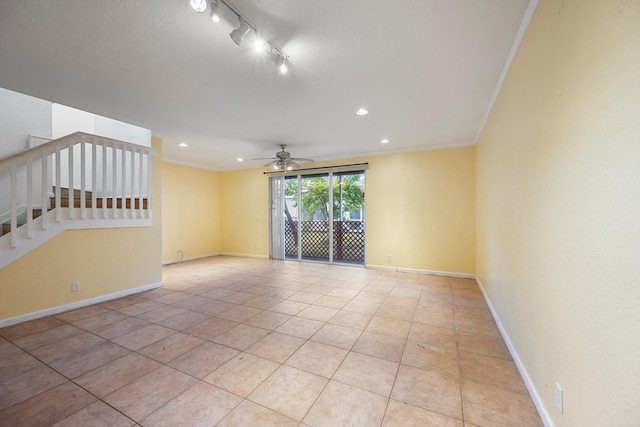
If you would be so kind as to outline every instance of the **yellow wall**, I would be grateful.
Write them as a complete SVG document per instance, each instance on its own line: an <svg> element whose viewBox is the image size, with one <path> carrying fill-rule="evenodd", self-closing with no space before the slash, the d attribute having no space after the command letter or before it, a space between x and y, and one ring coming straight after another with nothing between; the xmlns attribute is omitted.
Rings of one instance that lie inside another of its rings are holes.
<svg viewBox="0 0 640 427"><path fill-rule="evenodd" d="M237 171L223 172L221 179L221 252L235 254L264 257L269 255L269 231L268 178L260 169L250 169Z"/></svg>
<svg viewBox="0 0 640 427"><path fill-rule="evenodd" d="M550 418L556 426L637 426L640 413L640 237L640 2L589 0L541 1L477 146L477 273ZM554 402L556 381L564 388L564 413L560 413Z"/></svg>
<svg viewBox="0 0 640 427"><path fill-rule="evenodd" d="M368 265L473 274L475 270L475 147L460 148L316 163L313 167L369 162L369 168L366 174L366 261ZM269 233L268 178L261 169L222 172L222 235L221 252L266 256L269 254ZM387 255L392 255L392 260L387 262Z"/></svg>
<svg viewBox="0 0 640 427"><path fill-rule="evenodd" d="M163 171L162 177L163 211L162 244L162 261L171 261L178 258L177 249L182 250L184 258L198 257L220 252L220 173L201 169L164 162L162 165Z"/></svg>
<svg viewBox="0 0 640 427"><path fill-rule="evenodd" d="M153 184L153 223L152 227L84 230L67 230L16 261L0 269L0 320L6 319L138 287L161 282L161 190L161 164L162 150L161 141L154 138L152 142L159 154L152 159ZM71 283L80 280L82 290L71 293Z"/></svg>
<svg viewBox="0 0 640 427"><path fill-rule="evenodd" d="M473 274L475 270L475 147L460 148L426 151L369 158L370 167L366 176L366 256L368 265L389 266L414 269ZM391 255L393 260L387 261L387 255Z"/></svg>

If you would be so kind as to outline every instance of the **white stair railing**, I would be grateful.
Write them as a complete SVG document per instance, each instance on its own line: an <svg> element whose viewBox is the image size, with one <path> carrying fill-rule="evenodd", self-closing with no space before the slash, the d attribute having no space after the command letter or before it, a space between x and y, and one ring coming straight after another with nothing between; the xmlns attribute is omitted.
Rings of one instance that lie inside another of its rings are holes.
<svg viewBox="0 0 640 427"><path fill-rule="evenodd" d="M156 154L155 149L99 136L78 132L73 134L27 149L0 159L0 223L3 229L0 239L0 268L57 234L65 229L151 226L151 157ZM41 212L39 216L33 214L37 209Z"/></svg>

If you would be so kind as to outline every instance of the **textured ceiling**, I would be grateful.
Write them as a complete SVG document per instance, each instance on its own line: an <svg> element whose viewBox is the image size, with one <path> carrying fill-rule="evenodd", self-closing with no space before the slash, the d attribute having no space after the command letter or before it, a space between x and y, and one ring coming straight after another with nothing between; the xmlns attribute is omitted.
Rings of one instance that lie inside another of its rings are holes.
<svg viewBox="0 0 640 427"><path fill-rule="evenodd" d="M236 158L271 157L282 142L294 156L324 160L474 144L530 2L520 0L231 0L235 7L290 56L291 72L282 76L271 61L256 54L245 42L238 48L228 36L237 23L235 16L227 12L221 24L213 24L206 13L197 15L186 0L0 0L0 87L45 99L150 129L164 139L164 159L222 171L262 165L260 161L237 162ZM362 118L354 113L362 106L371 112ZM188 142L189 148L178 148L178 142ZM380 139L389 138L391 143L382 145Z"/></svg>

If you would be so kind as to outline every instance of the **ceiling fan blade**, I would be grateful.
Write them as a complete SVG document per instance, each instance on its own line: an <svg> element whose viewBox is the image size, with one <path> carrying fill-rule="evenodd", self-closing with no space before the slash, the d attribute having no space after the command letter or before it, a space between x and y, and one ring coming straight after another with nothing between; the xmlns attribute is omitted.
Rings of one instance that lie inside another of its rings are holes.
<svg viewBox="0 0 640 427"><path fill-rule="evenodd" d="M288 161L288 165L289 164L295 168L299 168L301 167L300 164L297 163L291 159L289 159Z"/></svg>
<svg viewBox="0 0 640 427"><path fill-rule="evenodd" d="M253 158L250 160L276 160L278 159L273 157L271 158Z"/></svg>
<svg viewBox="0 0 640 427"><path fill-rule="evenodd" d="M272 161L271 162L264 165L263 167L269 167L274 165L278 163L279 159L278 161L277 159Z"/></svg>
<svg viewBox="0 0 640 427"><path fill-rule="evenodd" d="M293 160L299 162L314 162L314 160L313 159L303 158L297 158L293 157L289 159L290 161Z"/></svg>

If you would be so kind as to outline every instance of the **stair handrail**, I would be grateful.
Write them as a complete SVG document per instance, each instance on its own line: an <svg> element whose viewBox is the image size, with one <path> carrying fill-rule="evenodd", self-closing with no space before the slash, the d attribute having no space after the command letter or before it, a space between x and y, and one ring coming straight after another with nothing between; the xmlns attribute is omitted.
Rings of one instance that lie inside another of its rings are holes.
<svg viewBox="0 0 640 427"><path fill-rule="evenodd" d="M138 219L151 218L151 156L157 155L157 150L151 147L78 131L63 137L4 156L0 160L0 175L9 174L10 178L11 211L10 218L10 247L15 248L18 244L18 214L24 213L17 202L17 169L26 167L26 208L27 220L25 237L30 240L33 236L33 211L36 206L32 197L34 187L42 190L42 209L46 212L49 203L45 203L49 195L46 189L49 185L50 173L55 169L55 184L51 210L55 210L55 219L47 219L46 215L41 216L40 224L43 231L47 229L47 222L53 220L58 223L63 219L63 210L67 219L74 219L78 214L80 219L87 219L87 196L91 207L91 219ZM69 179L68 204L68 208L62 208L61 181L61 155L64 150L68 150L68 163L64 177ZM42 178L41 186L33 180L34 163L42 160L41 166ZM106 151L111 147L111 180L107 181L107 158ZM79 184L74 179L74 162L79 162L80 171ZM74 190L78 184L80 194L79 209L75 208ZM96 147L101 147L102 165L97 164ZM102 196L97 196L93 185L102 184ZM102 216L97 213L97 199L102 201ZM80 154L78 158L73 153L75 145L80 145ZM55 154L55 164L48 168L45 162L51 160ZM102 166L102 175L97 177L96 166ZM111 196L107 196L107 187L111 183ZM144 164L143 156L146 161L146 177L143 173ZM88 192L88 181L92 182L91 193ZM92 147L91 154L87 154L87 146ZM121 180L116 188L116 175ZM110 213L107 208L108 200L111 204ZM87 179L87 173L89 166L91 176ZM119 171L116 165L121 165ZM146 178L146 185L142 184Z"/></svg>

